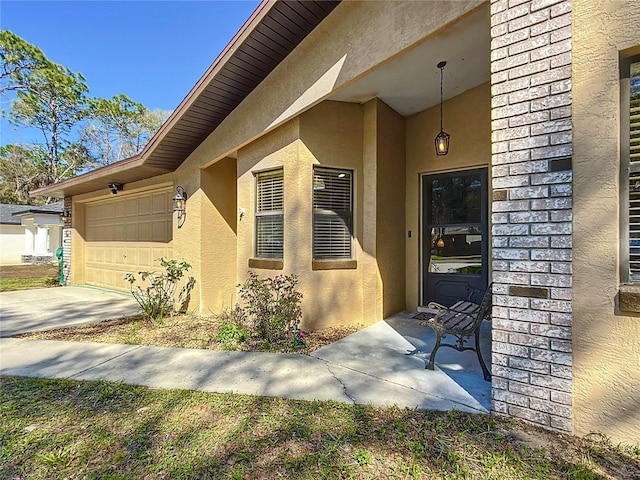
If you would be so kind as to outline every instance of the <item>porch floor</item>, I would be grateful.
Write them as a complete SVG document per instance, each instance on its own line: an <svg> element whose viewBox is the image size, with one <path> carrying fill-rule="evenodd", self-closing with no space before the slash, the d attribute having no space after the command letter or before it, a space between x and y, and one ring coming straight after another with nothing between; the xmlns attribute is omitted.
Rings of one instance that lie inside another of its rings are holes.
<svg viewBox="0 0 640 480"><path fill-rule="evenodd" d="M436 369L432 371L424 369L435 341L435 334L431 328L419 326L420 321L412 318L415 312L407 311L390 317L339 341L311 353L312 357L318 358L330 364L354 370L385 383L387 388L383 393L375 387L362 384L350 390L358 397L356 403L366 403L415 407L419 409L449 410L454 408L465 411L488 412L491 407L491 383L485 381L475 351L459 352L449 348L440 348L436 358ZM481 348L487 367L491 370L491 323L484 320L481 327ZM415 349L421 352L410 356L404 354Z"/></svg>

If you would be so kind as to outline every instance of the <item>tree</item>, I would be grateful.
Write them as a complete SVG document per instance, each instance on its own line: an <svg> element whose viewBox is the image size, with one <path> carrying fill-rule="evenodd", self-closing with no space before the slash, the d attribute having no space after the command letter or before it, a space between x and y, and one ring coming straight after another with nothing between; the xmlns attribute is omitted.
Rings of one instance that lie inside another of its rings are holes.
<svg viewBox="0 0 640 480"><path fill-rule="evenodd" d="M33 200L29 195L29 191L46 185L46 152L39 146L34 147L15 145L0 146L0 203L23 204L31 204Z"/></svg>
<svg viewBox="0 0 640 480"><path fill-rule="evenodd" d="M12 103L12 107L8 117L10 122L16 125L38 128L42 134L47 153L47 177L49 184L58 182L68 173L69 165L65 164L61 155L65 147L70 143L66 137L71 133L72 129L86 114L86 100L85 95L88 89L81 74L72 72L67 68L54 64L50 68L36 71L30 75L25 90L17 90L17 97Z"/></svg>
<svg viewBox="0 0 640 480"><path fill-rule="evenodd" d="M96 98L88 100L88 110L86 123L81 134L81 142L87 149L98 165L107 165L132 156L140 152L159 128L167 117L167 112L159 111L153 112L149 110L142 104L134 101L122 93L109 99Z"/></svg>
<svg viewBox="0 0 640 480"><path fill-rule="evenodd" d="M4 93L15 90L26 90L28 87L30 76L37 72L51 68L55 64L48 60L42 51L37 47L27 42L17 35L12 32L5 30L0 30L0 93Z"/></svg>
<svg viewBox="0 0 640 480"><path fill-rule="evenodd" d="M109 99L87 98L88 87L83 76L49 60L41 50L10 31L0 30L0 94L12 99L9 110L3 112L12 124L20 128L35 128L40 132L42 140L38 145L11 146L2 152L3 169L0 173L0 189L2 197L15 202L26 203L30 201L27 192L32 189L61 181L93 166L106 165L139 153L168 116L167 112L152 112L143 105L121 94Z"/></svg>

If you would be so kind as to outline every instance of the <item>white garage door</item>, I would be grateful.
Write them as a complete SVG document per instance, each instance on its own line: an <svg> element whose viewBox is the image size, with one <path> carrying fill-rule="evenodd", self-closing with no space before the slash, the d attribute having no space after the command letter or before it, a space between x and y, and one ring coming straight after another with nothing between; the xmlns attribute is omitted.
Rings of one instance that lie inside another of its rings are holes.
<svg viewBox="0 0 640 480"><path fill-rule="evenodd" d="M90 285L125 291L129 291L129 284L123 280L127 272L135 273L142 271L159 270L158 258L172 258L172 190L168 188L126 196L120 194L116 197L103 201L88 203L85 210L85 282Z"/></svg>

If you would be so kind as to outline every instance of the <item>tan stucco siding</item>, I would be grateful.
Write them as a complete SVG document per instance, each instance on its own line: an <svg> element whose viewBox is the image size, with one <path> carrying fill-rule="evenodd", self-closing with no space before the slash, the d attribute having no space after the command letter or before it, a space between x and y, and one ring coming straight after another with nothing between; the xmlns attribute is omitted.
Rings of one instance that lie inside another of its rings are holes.
<svg viewBox="0 0 640 480"><path fill-rule="evenodd" d="M406 145L405 138L405 119L382 101L377 100L376 145L377 149L376 208L376 259L380 273L382 293L382 317L384 318L405 309L405 191L406 187L405 172Z"/></svg>
<svg viewBox="0 0 640 480"><path fill-rule="evenodd" d="M361 249L363 224L361 216L363 202L362 155L362 108L357 105L328 102L319 106L240 150L238 156L238 209L244 209L246 215L238 224L238 283L244 282L249 271L248 260L254 256L255 173L276 168L284 168L284 254L282 270L252 269L262 277L293 273L299 276L298 290L303 294L303 329L313 329L328 325L363 322L362 268L365 261ZM313 166L318 164L354 170L355 183L355 226L354 257L358 263L357 269L312 270L312 210Z"/></svg>
<svg viewBox="0 0 640 480"><path fill-rule="evenodd" d="M440 129L440 109L439 105L407 118L406 123L407 151L406 174L406 230L412 232L411 238L406 237L406 304L408 309L414 309L419 305L420 271L420 176L424 174L458 170L468 168L489 166L491 159L491 139L490 86L488 83L474 88L451 99L444 104L445 117L444 128L451 136L450 150L447 156L435 156L434 140Z"/></svg>
<svg viewBox="0 0 640 480"><path fill-rule="evenodd" d="M324 102L238 151L238 209L246 212L238 224L237 276L239 284L245 280L250 269L263 277L294 273L299 276L299 289L303 295L303 328L315 329L331 325L354 323L371 323L404 308L404 118L376 99L363 106L338 102ZM312 246L313 194L313 169L315 165L353 170L354 183L354 224L353 263L337 263L330 269L314 269ZM284 254L283 269L249 268L249 259L254 257L255 215L255 173L282 167L284 174Z"/></svg>
<svg viewBox="0 0 640 480"><path fill-rule="evenodd" d="M257 87L191 155L180 169L189 169L202 167L220 159L274 127L326 98L333 92L346 86L415 45L425 41L444 26L483 4L482 0L465 1L397 2L343 2Z"/></svg>
<svg viewBox="0 0 640 480"><path fill-rule="evenodd" d="M363 108L359 105L336 102L324 102L300 117L300 129L301 146L300 155L300 198L305 200L301 228L306 232L300 253L304 256L301 260L307 271L301 282L308 293L307 316L310 325L316 328L324 326L351 323L369 323L380 319L378 315L367 307L379 304L376 286L366 282L366 272L376 271L375 257L362 246L367 244L370 233L367 226L371 219L365 205L367 190L363 168ZM355 232L353 257L357 262L357 269L312 271L312 217L313 165L349 169L354 171L354 215Z"/></svg>
<svg viewBox="0 0 640 480"><path fill-rule="evenodd" d="M573 125L574 147L573 169L574 179L573 266L573 340L574 430L581 435L593 431L605 431L617 441L640 443L640 319L616 313L616 298L620 283L619 218L620 132L619 55L628 49L640 47L640 3L633 1L573 0Z"/></svg>
<svg viewBox="0 0 640 480"><path fill-rule="evenodd" d="M237 165L236 160L232 158L227 158L202 171L201 187L204 197L199 220L202 224L201 276L199 280L201 295L201 309L203 313L218 312L227 307L231 307L236 301L237 259L237 196L236 187Z"/></svg>

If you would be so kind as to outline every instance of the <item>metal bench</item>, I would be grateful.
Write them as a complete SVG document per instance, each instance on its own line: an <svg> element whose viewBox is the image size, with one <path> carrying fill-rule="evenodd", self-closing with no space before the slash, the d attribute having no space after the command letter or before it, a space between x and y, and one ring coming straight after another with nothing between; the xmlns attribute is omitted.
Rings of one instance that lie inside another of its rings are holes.
<svg viewBox="0 0 640 480"><path fill-rule="evenodd" d="M433 371L436 353L441 346L449 347L459 351L474 350L477 355L486 381L491 381L491 375L485 364L481 353L479 337L481 324L484 319L490 316L492 293L492 285L488 286L480 304L469 301L473 293L472 291L467 300L461 300L449 307L434 303L428 304L428 308L438 311L433 318L420 322L420 326L431 327L436 334L436 341L428 362L425 368ZM443 343L442 339L450 334L456 338L455 344ZM465 342L473 336L475 339L474 346L466 346Z"/></svg>

